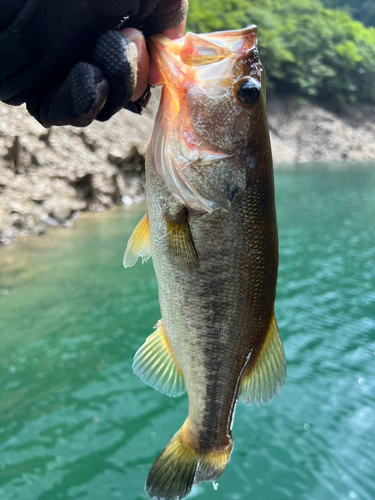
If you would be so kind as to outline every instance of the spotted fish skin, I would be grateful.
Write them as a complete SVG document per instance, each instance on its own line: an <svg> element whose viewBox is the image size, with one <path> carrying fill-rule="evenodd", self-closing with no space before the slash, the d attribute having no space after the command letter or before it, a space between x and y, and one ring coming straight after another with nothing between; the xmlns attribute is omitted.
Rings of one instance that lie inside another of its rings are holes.
<svg viewBox="0 0 375 500"><path fill-rule="evenodd" d="M175 43L157 36L151 43L151 53L164 79L163 94L154 130L146 154L146 185L151 253L158 284L161 319L159 333L163 347L156 352L151 341L142 346L135 358L135 372L147 383L172 395L182 393L176 388L183 379L189 398L189 411L186 421L154 463L146 483L146 491L151 498L172 500L185 497L196 482L217 480L230 458L233 443L231 428L239 394L248 403L265 403L281 390L285 377L284 354L274 314L278 261L278 243L272 160L265 104L265 75L259 59L256 42L257 28L252 26L242 30L202 35L189 34Z"/></svg>

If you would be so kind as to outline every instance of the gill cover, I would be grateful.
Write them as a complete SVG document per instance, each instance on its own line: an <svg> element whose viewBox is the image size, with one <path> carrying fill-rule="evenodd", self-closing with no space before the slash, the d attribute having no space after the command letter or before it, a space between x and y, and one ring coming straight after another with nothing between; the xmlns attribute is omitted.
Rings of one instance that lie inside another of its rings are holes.
<svg viewBox="0 0 375 500"><path fill-rule="evenodd" d="M261 83L262 68L257 57L257 26L250 26L242 30L197 35L189 32L180 40L170 40L162 35L153 36L150 41L150 51L161 76L163 87L161 102L148 152L153 156L154 169L161 176L170 192L178 196L189 208L202 212L211 212L217 208L229 209L231 200L207 173L206 166L220 168L238 151L238 143L231 144L225 133L225 118L233 120L228 125L228 129L233 130L233 123L248 125L249 119L248 113L235 96L236 85L245 75L249 75ZM217 116L217 109L223 109L224 119ZM196 102L202 103L199 110Z"/></svg>

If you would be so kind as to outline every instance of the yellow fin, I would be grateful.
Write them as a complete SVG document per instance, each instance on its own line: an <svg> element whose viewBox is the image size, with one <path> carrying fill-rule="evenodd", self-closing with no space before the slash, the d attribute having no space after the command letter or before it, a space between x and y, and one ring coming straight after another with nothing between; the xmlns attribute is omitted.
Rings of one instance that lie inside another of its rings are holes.
<svg viewBox="0 0 375 500"><path fill-rule="evenodd" d="M163 393L173 396L181 395L185 390L184 380L181 369L178 366L170 347L161 319L156 326L156 330L148 337L143 345L139 348L134 357L133 366L134 373L145 383Z"/></svg>
<svg viewBox="0 0 375 500"><path fill-rule="evenodd" d="M166 216L167 229L168 247L171 260L176 264L191 269L195 269L199 267L199 259L191 232L188 217L188 210L186 206L183 206L176 215L172 216L168 213Z"/></svg>
<svg viewBox="0 0 375 500"><path fill-rule="evenodd" d="M142 264L148 260L151 256L150 239L150 231L148 215L147 211L136 227L131 236L128 242L123 261L123 264L125 268L133 266L137 261L140 256L142 257Z"/></svg>
<svg viewBox="0 0 375 500"><path fill-rule="evenodd" d="M175 435L154 463L149 473L146 483L145 490L149 497L155 500L171 500L182 499L191 492L192 485L204 481L215 481L222 473L229 460L232 448L232 442L225 449L207 451L203 452L195 449L189 441L185 438L184 433L186 422L183 426Z"/></svg>
<svg viewBox="0 0 375 500"><path fill-rule="evenodd" d="M266 339L257 360L250 370L245 370L241 383L240 395L246 404L264 404L273 399L273 397L279 393L285 381L286 376L285 359L285 355L275 317L273 317Z"/></svg>

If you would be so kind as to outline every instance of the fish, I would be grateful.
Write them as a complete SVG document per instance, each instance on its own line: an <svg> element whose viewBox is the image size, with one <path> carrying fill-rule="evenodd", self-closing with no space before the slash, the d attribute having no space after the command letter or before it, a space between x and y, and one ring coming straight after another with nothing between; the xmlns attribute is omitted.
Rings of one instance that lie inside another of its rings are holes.
<svg viewBox="0 0 375 500"><path fill-rule="evenodd" d="M223 472L230 458L233 446L232 425L237 402L240 395L246 404L264 404L280 392L286 378L285 357L274 312L279 255L272 158L266 111L265 71L260 61L257 46L257 27L252 25L243 29L203 34L187 33L182 39L170 40L162 35L151 37L149 50L161 76L162 95L152 134L146 150L146 189L147 211L129 240L124 258L124 267L131 267L141 257L143 262L152 257L158 288L161 317L153 332L134 355L133 370L145 383L170 396L178 396L187 391L189 402L188 415L184 423L154 462L146 481L145 490L151 499L179 500L190 493L193 485L205 481L215 482Z"/></svg>

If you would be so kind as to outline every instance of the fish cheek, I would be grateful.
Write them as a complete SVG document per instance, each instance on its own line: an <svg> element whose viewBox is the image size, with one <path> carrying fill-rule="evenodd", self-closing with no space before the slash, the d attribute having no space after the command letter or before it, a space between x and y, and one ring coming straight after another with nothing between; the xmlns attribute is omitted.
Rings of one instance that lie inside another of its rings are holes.
<svg viewBox="0 0 375 500"><path fill-rule="evenodd" d="M215 91L197 86L186 95L187 104L184 110L183 121L189 120L195 131L198 138L204 138L205 142L224 151L233 151L243 147L246 142L249 123L248 113L236 101L231 90L221 88Z"/></svg>

